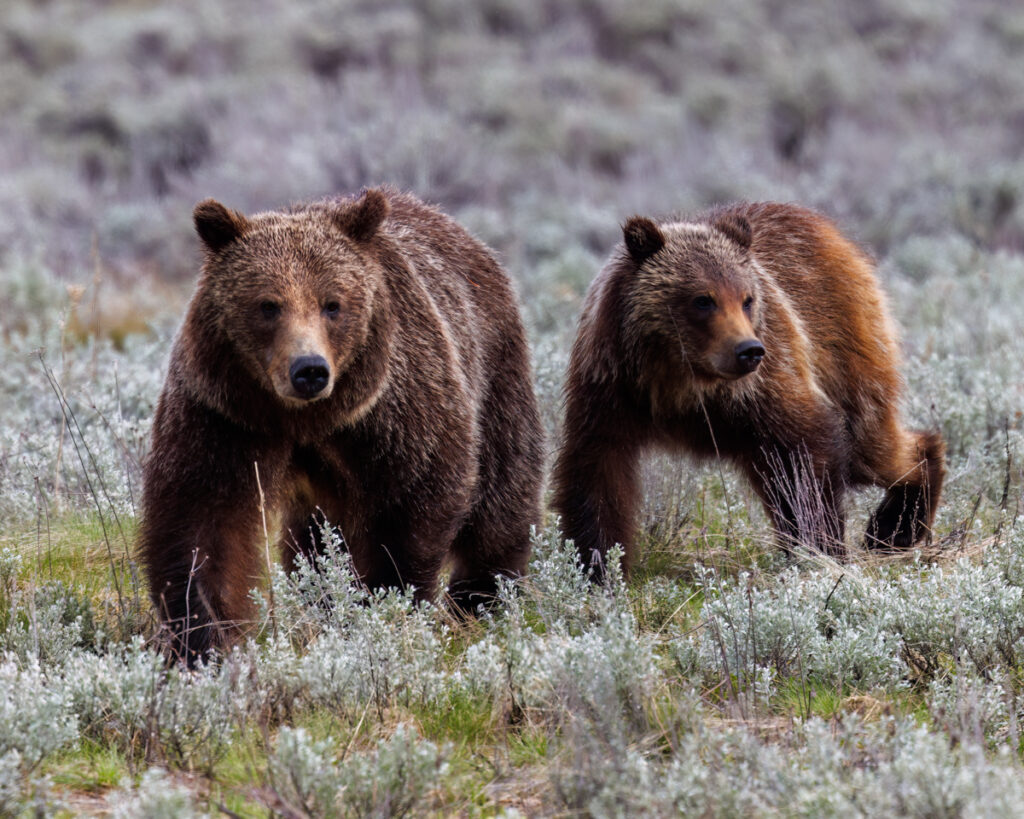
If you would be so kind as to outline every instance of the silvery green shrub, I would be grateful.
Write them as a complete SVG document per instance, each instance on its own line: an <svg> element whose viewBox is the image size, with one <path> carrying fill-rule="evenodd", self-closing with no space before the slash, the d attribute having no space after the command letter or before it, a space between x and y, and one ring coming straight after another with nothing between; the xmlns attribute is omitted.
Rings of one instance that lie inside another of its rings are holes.
<svg viewBox="0 0 1024 819"><path fill-rule="evenodd" d="M103 635L97 631L90 600L56 580L35 585L24 594L19 594L20 616L12 619L2 636L5 648L23 658L35 656L47 664L58 664L76 648L95 641Z"/></svg>
<svg viewBox="0 0 1024 819"><path fill-rule="evenodd" d="M698 636L686 635L671 640L669 652L684 673L700 670L708 681L725 676L746 690L769 669L771 679L798 678L863 689L906 685L915 674L933 675L954 660L986 674L997 668L1012 669L1024 662L1024 583L1020 527L1010 527L1005 545L993 547L982 564L965 558L944 566L914 562L898 571L863 571L851 565L841 575L793 567L776 576L761 576L756 581L746 572L733 581L706 570L701 577L705 596Z"/></svg>
<svg viewBox="0 0 1024 819"><path fill-rule="evenodd" d="M336 758L335 743L329 740L313 741L303 729L281 728L269 765L269 779L277 797L290 812L313 817L386 817L406 815L415 805L421 811L426 793L439 785L446 771L445 752L433 743L422 739L414 728L399 723L390 738L378 741L375 751L356 753L341 759Z"/></svg>
<svg viewBox="0 0 1024 819"><path fill-rule="evenodd" d="M770 737L759 736L757 723L724 724L713 719L693 720L690 731L673 738L670 754L646 751L639 744L623 749L588 750L586 740L572 734L559 749L559 762L552 772L554 793L563 807L597 817L636 815L662 817L698 815L712 817L749 816L838 817L861 816L1017 816L1024 791L1018 767L1008 753L989 759L973 742L951 747L948 737L908 719L885 718L869 724L852 715L837 721L814 719L773 730Z"/></svg>
<svg viewBox="0 0 1024 819"><path fill-rule="evenodd" d="M572 734L574 740L566 759L555 766L550 773L554 793L559 802L574 815L601 817L658 815L660 809L665 808L657 765L652 765L639 751L629 748L623 749L603 747L601 742L582 732Z"/></svg>
<svg viewBox="0 0 1024 819"><path fill-rule="evenodd" d="M95 639L96 632L91 605L88 599L56 580L40 583L33 583L26 588L19 580L23 560L20 554L5 546L0 552L0 649L13 653L24 660L34 656L45 663L56 663L68 655L72 648L82 644L86 631L90 640Z"/></svg>
<svg viewBox="0 0 1024 819"><path fill-rule="evenodd" d="M535 539L536 554L530 565L530 576L522 585L505 582L499 586L500 608L487 620L491 633L467 650L458 674L459 682L477 692L488 691L496 698L510 698L512 709L527 708L542 714L555 725L579 718L614 742L625 743L632 734L646 726L645 702L658 675L652 636L641 632L630 608L618 564L621 553L614 549L609 555L608 576L604 587L589 583L571 543L564 543L555 531Z"/></svg>
<svg viewBox="0 0 1024 819"><path fill-rule="evenodd" d="M341 710L358 709L369 700L379 709L392 705L431 704L444 695L447 681L443 655L451 634L434 607L415 603L411 591L382 591L371 594L357 583L347 554L334 531L328 530L328 547L315 563L301 562L297 571L286 575L279 567L272 570L270 595L257 595L262 631L268 636L263 646L254 646L247 661L250 679L266 699L265 706L277 709L294 700Z"/></svg>
<svg viewBox="0 0 1024 819"><path fill-rule="evenodd" d="M80 722L84 734L101 742L113 743L129 757L145 750L178 767L208 770L225 754L234 738L235 725L258 705L258 699L249 688L241 652L230 654L219 663L189 671L179 666L168 666L163 656L145 645L140 636L130 642L113 646L102 655L79 650L69 657L63 668L63 687Z"/></svg>
<svg viewBox="0 0 1024 819"><path fill-rule="evenodd" d="M539 638L533 667L524 669L517 687L524 693L525 702L549 711L560 709L582 718L595 727L600 726L610 739L614 735L623 742L635 731L642 731L646 726L645 704L657 677L652 641L648 635L640 633L633 617L628 611L608 611L602 619L578 636L551 634Z"/></svg>
<svg viewBox="0 0 1024 819"><path fill-rule="evenodd" d="M0 815L9 816L16 816L19 810L24 804L24 800L27 795L26 781L21 753L15 749L10 749L0 757Z"/></svg>
<svg viewBox="0 0 1024 819"><path fill-rule="evenodd" d="M77 716L72 711L70 694L62 684L58 674L43 668L34 657L23 663L9 653L0 658L0 757L4 757L12 751L18 753L23 771L30 771L51 754L76 742L79 736Z"/></svg>
<svg viewBox="0 0 1024 819"><path fill-rule="evenodd" d="M879 587L882 594L880 602L881 627L895 633L904 645L904 655L907 662L926 672L935 672L948 657L984 672L999 667L1015 667L1024 661L1024 588L1021 584L1020 557L1024 531L1017 528L1005 546L992 549L981 564L963 558L948 566L921 567L902 573Z"/></svg>
<svg viewBox="0 0 1024 819"><path fill-rule="evenodd" d="M435 703L444 696L447 680L443 663L444 649L448 639L447 629L430 607L416 604L411 595L392 592L375 596L370 604L352 612L349 622L342 627L325 630L298 661L298 674L311 701L350 709L369 701L379 708L392 704L410 705Z"/></svg>
<svg viewBox="0 0 1024 819"><path fill-rule="evenodd" d="M696 658L686 645L675 648L676 660L684 664L697 664L708 675L734 679L742 689L760 679L794 677L813 679L832 686L848 685L861 688L898 683L906 673L897 636L883 628L875 607L878 601L869 584L854 579L843 582L824 572L802 575L795 566L768 580L764 587L754 584L749 574L742 572L735 583L719 580L714 573L705 573L702 580L705 596Z"/></svg>
<svg viewBox="0 0 1024 819"><path fill-rule="evenodd" d="M234 740L236 726L248 710L249 698L246 693L246 681L241 664L229 660L218 666L207 666L194 673L178 667L169 670L157 686L152 714L153 734L167 760L177 766L207 771L226 754Z"/></svg>
<svg viewBox="0 0 1024 819"><path fill-rule="evenodd" d="M271 566L270 593L253 595L258 609L258 620L262 629L277 639L288 638L301 647L331 626L343 627L370 598L369 592L357 582L350 558L337 531L326 525L323 531L325 545L323 551L312 561L299 558L295 572L287 573L276 563Z"/></svg>
<svg viewBox="0 0 1024 819"><path fill-rule="evenodd" d="M340 815L339 792L343 786L333 753L334 742L327 740L313 741L303 728L282 727L278 735L275 748L269 762L269 783L276 793L276 798L294 814L309 816L329 816Z"/></svg>
<svg viewBox="0 0 1024 819"><path fill-rule="evenodd" d="M103 654L84 651L73 652L65 661L63 671L64 685L84 736L103 742L111 742L128 756L138 751L137 744L155 730L160 690L169 671L164 660L158 653L147 647L140 636L127 643L113 645Z"/></svg>
<svg viewBox="0 0 1024 819"><path fill-rule="evenodd" d="M154 405L162 383L166 346L172 328L164 327L152 335L132 334L116 345L109 339L86 338L82 343L66 334L69 304L65 281L37 265L25 265L0 278L0 303L17 310L16 332L4 333L4 344L0 346L0 414L5 419L0 431L0 519L24 525L73 510L103 515L109 526L108 536L122 548L127 547L124 525L134 513L134 499L139 489L140 462L147 446Z"/></svg>
<svg viewBox="0 0 1024 819"><path fill-rule="evenodd" d="M989 671L986 679L967 667L961 667L951 674L934 680L929 684L927 695L928 710L936 726L947 733L955 741L991 748L1006 747L1017 749L1020 741L1020 721L1024 714L1024 702L1011 684L1006 673L1001 670Z"/></svg>
<svg viewBox="0 0 1024 819"><path fill-rule="evenodd" d="M152 768L144 772L137 786L122 789L112 797L112 816L116 819L135 819L142 816L148 819L198 819L209 815L197 809L195 797L188 787L174 783L165 771L158 768Z"/></svg>
<svg viewBox="0 0 1024 819"><path fill-rule="evenodd" d="M523 592L545 629L568 633L578 633L591 618L589 603L594 589L571 541L565 541L555 527L532 533L532 554L529 566L529 580ZM515 587L505 585L503 602L512 603L508 598ZM510 611L518 611L522 616L522 609L514 606ZM617 554L608 557L610 566ZM608 584L613 588L616 580Z"/></svg>

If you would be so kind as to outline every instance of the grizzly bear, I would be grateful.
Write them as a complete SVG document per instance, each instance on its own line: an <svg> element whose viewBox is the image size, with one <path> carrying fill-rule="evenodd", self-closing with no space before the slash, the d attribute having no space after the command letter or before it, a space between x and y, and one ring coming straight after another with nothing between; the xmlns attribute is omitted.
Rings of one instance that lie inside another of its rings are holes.
<svg viewBox="0 0 1024 819"><path fill-rule="evenodd" d="M173 349L145 463L140 552L155 605L177 655L191 662L230 642L253 614L248 595L265 566L264 519L278 521L285 568L320 552L325 521L340 532L359 580L369 588L414 587L417 599L431 598L444 564L449 563L451 603L468 614L496 591L496 576L521 574L529 555L531 525L538 524L544 449L524 330L510 282L490 252L444 214L411 196L388 188L365 190L360 196L247 217L209 199L196 206L194 220L206 257L197 286Z"/></svg>
<svg viewBox="0 0 1024 819"><path fill-rule="evenodd" d="M843 495L848 486L874 484L887 490L867 527L866 544L905 549L929 534L944 477L944 444L938 433L909 431L899 422L900 360L896 334L870 260L825 217L798 206L768 203L726 206L694 221L661 221L635 216L624 225L624 239L589 288L568 367L563 438L553 477L554 506L585 564L600 577L609 548L621 544L626 572L634 558L634 518L639 498L638 455L652 448L686 452L700 459L719 457L737 464L759 494L784 549L799 544L839 557L845 554Z"/></svg>

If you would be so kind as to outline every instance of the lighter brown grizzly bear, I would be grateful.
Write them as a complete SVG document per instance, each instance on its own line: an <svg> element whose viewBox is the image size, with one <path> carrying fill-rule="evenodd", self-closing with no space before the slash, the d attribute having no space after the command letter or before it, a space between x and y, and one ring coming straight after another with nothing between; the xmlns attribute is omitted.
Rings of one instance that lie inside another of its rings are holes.
<svg viewBox="0 0 1024 819"><path fill-rule="evenodd" d="M569 364L563 439L553 478L554 502L566 537L573 539L583 561L600 575L606 553L615 543L623 546L626 570L633 559L634 518L640 492L637 463L640 453L654 447L731 460L745 473L762 500L784 548L799 543L839 557L844 554L844 493L848 486L871 484L886 488L885 498L867 525L866 544L904 548L929 534L944 479L944 443L937 433L908 431L900 422L900 357L894 329L870 260L825 217L794 205L741 204L720 209L692 222L631 218L624 227L624 240L589 288Z"/></svg>
<svg viewBox="0 0 1024 819"><path fill-rule="evenodd" d="M370 588L414 586L418 599L433 596L443 563L451 562L450 593L455 607L468 612L495 592L495 576L523 572L530 549L530 526L538 522L544 449L524 332L510 282L488 250L442 213L407 194L374 188L357 197L246 217L210 199L196 206L193 220L206 252L200 280L173 349L145 466L140 551L154 603L178 653L189 662L230 641L252 615L248 592L259 581L264 561L263 511L280 522L285 567L321 549L321 525L326 519L341 533L359 578Z"/></svg>

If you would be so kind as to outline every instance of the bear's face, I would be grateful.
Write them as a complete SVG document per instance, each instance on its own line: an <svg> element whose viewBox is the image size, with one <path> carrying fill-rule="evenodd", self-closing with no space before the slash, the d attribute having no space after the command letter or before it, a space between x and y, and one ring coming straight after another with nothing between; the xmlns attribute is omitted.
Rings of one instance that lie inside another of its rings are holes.
<svg viewBox="0 0 1024 819"><path fill-rule="evenodd" d="M213 302L217 322L242 366L288 407L299 408L331 396L336 382L367 339L376 294L384 272L366 245L388 213L388 202L379 191L369 191L356 203L327 204L291 213L268 213L247 218L209 199L197 206L194 215L197 230L208 251L201 290Z"/></svg>
<svg viewBox="0 0 1024 819"><path fill-rule="evenodd" d="M635 216L624 225L625 246L637 269L630 288L631 323L666 340L693 377L701 381L738 380L756 371L767 351L757 335L762 313L761 281L750 254L751 227L745 218L725 216L713 224L670 223L659 226L649 219Z"/></svg>

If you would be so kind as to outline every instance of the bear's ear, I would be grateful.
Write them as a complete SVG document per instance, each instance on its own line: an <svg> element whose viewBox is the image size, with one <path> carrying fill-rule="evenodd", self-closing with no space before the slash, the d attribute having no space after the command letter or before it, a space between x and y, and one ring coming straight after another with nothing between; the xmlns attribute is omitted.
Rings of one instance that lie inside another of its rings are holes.
<svg viewBox="0 0 1024 819"><path fill-rule="evenodd" d="M390 203L381 189L366 189L360 199L350 206L335 212L334 217L335 224L348 236L358 242L365 242L372 238L388 215L390 211Z"/></svg>
<svg viewBox="0 0 1024 819"><path fill-rule="evenodd" d="M194 223L198 234L206 246L212 251L219 251L240 237L249 228L249 223L243 215L226 207L214 199L206 199L196 205L193 214Z"/></svg>
<svg viewBox="0 0 1024 819"><path fill-rule="evenodd" d="M629 219L622 228L626 247L631 257L637 264L641 264L665 245L665 239L659 228L650 218L635 216Z"/></svg>
<svg viewBox="0 0 1024 819"><path fill-rule="evenodd" d="M727 213L718 217L713 225L721 233L745 250L749 250L752 242L752 228L748 219L744 215L733 213Z"/></svg>

